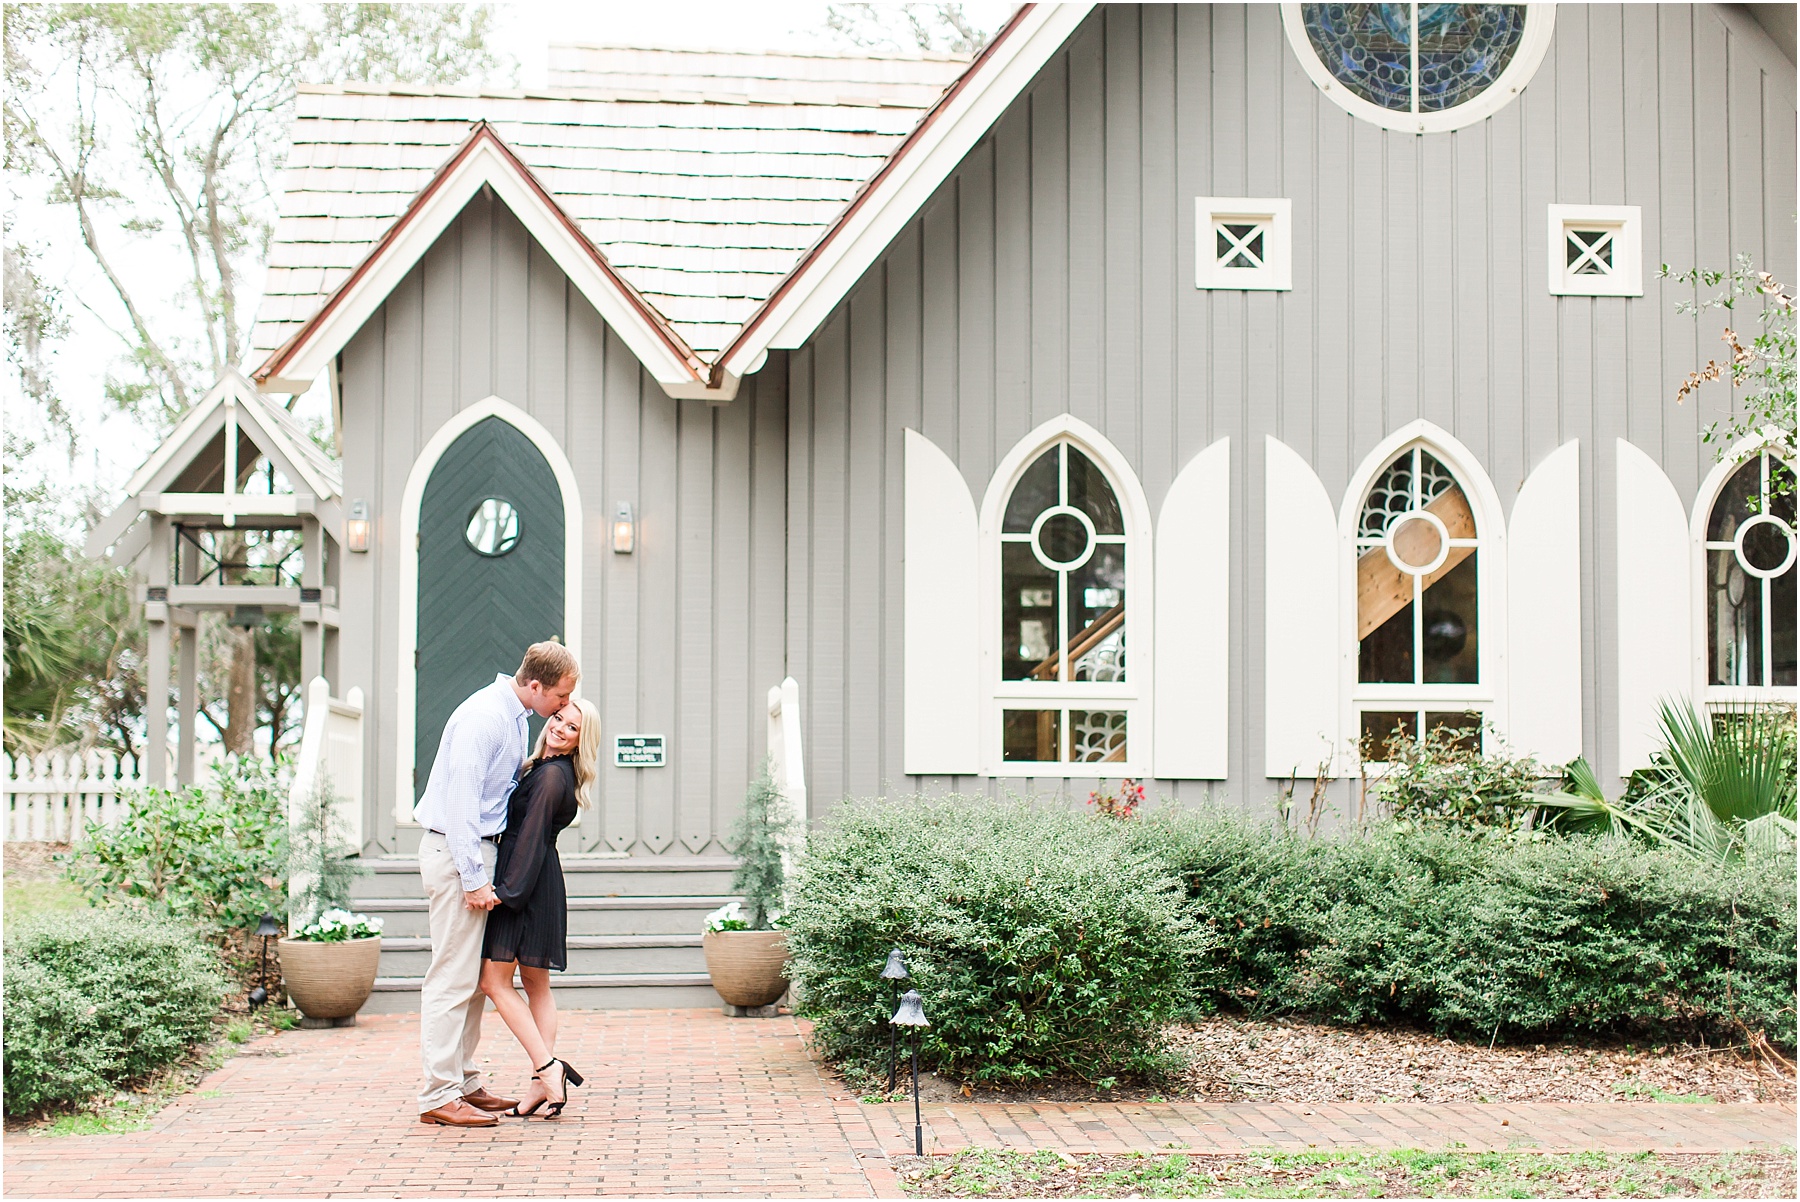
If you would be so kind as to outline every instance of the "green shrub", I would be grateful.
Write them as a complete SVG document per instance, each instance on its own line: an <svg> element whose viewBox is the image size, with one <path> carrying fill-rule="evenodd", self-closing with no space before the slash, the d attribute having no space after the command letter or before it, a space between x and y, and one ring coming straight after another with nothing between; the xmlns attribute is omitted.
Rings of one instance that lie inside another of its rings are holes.
<svg viewBox="0 0 1800 1202"><path fill-rule="evenodd" d="M1509 835L1525 828L1541 780L1559 775L1531 757L1514 757L1499 746L1498 733L1488 726L1486 736L1495 749L1485 752L1479 742L1463 732L1440 726L1416 741L1399 731L1387 739L1383 755L1390 766L1372 784L1370 791L1376 805L1400 824L1447 829L1480 836Z"/></svg>
<svg viewBox="0 0 1800 1202"><path fill-rule="evenodd" d="M80 1102L177 1061L208 1034L228 986L213 952L178 924L122 909L98 914L43 916L6 933L4 955L4 1104L7 1115L27 1114L47 1107Z"/></svg>
<svg viewBox="0 0 1800 1202"><path fill-rule="evenodd" d="M724 920L743 924L720 929L769 930L782 918L785 905L787 843L790 836L790 806L774 782L772 762L766 759L747 791L744 808L732 831L730 847L739 860L730 888L742 897L746 918Z"/></svg>
<svg viewBox="0 0 1800 1202"><path fill-rule="evenodd" d="M288 879L288 896L280 901L286 905L290 932L296 933L317 923L327 913L349 911L354 883L371 872L361 861L342 808L344 804L329 775L321 771L287 829L288 846L284 872ZM281 913L280 903L270 909Z"/></svg>
<svg viewBox="0 0 1800 1202"><path fill-rule="evenodd" d="M1644 1025L1721 1034L1741 1023L1790 1048L1795 1041L1795 863L1792 856L1757 856L1722 868L1617 839L1576 837L1529 842L1480 840L1384 824L1359 837L1314 841L1222 811L1204 810L1141 823L1135 837L1176 868L1201 919L1223 939L1220 973L1201 1000L1345 1022L1408 1021L1468 1035L1621 1030Z"/></svg>
<svg viewBox="0 0 1800 1202"><path fill-rule="evenodd" d="M116 829L90 822L86 830L87 845L65 858L66 875L94 896L131 899L162 915L188 920L215 937L254 926L264 911L285 912L287 823L285 793L274 767L261 759L229 757L216 765L210 785L175 789L149 788L130 799L127 816Z"/></svg>
<svg viewBox="0 0 1800 1202"><path fill-rule="evenodd" d="M869 1071L885 1068L895 989L877 977L891 947L901 948L932 1025L923 1033L921 1063L975 1080L1023 1080L1063 1072L1094 1081L1122 1073L1154 1073L1166 1066L1162 1029L1188 1006L1210 939L1197 927L1162 859L1134 845L1126 823L973 798L945 797L929 801L846 803L811 841L795 882L788 938L804 1014L816 1020L814 1035L826 1055Z"/></svg>

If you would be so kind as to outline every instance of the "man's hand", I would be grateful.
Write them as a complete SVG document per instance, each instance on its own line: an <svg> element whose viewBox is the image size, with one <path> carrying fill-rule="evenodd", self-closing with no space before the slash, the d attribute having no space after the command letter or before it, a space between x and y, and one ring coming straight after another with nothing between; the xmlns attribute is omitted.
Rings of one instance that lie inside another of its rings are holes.
<svg viewBox="0 0 1800 1202"><path fill-rule="evenodd" d="M499 900L491 884L484 884L479 889L471 891L465 891L465 905L469 908L475 910L488 911L498 904Z"/></svg>

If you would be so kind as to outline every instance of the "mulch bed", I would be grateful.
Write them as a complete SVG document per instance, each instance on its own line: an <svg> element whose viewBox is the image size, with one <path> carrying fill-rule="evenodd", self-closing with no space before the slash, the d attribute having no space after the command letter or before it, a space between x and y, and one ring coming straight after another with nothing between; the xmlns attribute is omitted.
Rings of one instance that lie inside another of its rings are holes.
<svg viewBox="0 0 1800 1202"><path fill-rule="evenodd" d="M1178 1087L1184 1096L1214 1101L1369 1102L1381 1101L1466 1102L1569 1102L1711 1100L1718 1102L1795 1101L1795 1085L1743 1050L1679 1044L1637 1045L1606 1040L1516 1045L1463 1043L1412 1030L1368 1026L1344 1028L1289 1021L1255 1021L1218 1018L1181 1031L1174 1042L1191 1055L1192 1066Z"/></svg>
<svg viewBox="0 0 1800 1202"><path fill-rule="evenodd" d="M1174 1029L1171 1042L1190 1062L1180 1079L1159 1084L1121 1081L1104 1090L1077 1080L1050 1080L1024 1085L973 1084L922 1073L920 1094L926 1101L1166 1101L1331 1103L1336 1102L1606 1102L1635 1101L1794 1102L1796 1084L1741 1048L1676 1044L1636 1045L1620 1041L1586 1040L1528 1044L1457 1042L1424 1031L1387 1027L1338 1027L1296 1020L1215 1017ZM907 1089L907 1065L901 1064L900 1091Z"/></svg>
<svg viewBox="0 0 1800 1202"><path fill-rule="evenodd" d="M4 843L4 875L8 881L23 882L52 879L60 874L60 866L54 862L53 855L69 851L69 844L37 842L9 842Z"/></svg>

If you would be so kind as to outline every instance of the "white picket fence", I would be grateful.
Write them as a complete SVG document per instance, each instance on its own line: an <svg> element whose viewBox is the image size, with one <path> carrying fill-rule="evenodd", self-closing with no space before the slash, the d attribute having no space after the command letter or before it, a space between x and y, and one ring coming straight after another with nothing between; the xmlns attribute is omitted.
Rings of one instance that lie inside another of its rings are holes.
<svg viewBox="0 0 1800 1202"><path fill-rule="evenodd" d="M80 839L89 820L117 826L126 812L125 794L142 786L139 764L110 752L62 750L22 757L3 756L4 778L0 783L5 792L4 839L10 842L70 842Z"/></svg>

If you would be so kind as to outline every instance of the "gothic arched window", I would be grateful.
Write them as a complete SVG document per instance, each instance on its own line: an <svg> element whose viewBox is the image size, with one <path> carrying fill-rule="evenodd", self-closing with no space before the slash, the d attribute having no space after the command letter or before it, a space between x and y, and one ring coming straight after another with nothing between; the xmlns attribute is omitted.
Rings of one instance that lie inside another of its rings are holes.
<svg viewBox="0 0 1800 1202"><path fill-rule="evenodd" d="M1794 475L1790 467L1765 449L1751 456L1729 476L1710 506L1705 530L1702 592L1706 625L1707 685L1744 688L1794 687L1796 683L1796 554Z"/></svg>
<svg viewBox="0 0 1800 1202"><path fill-rule="evenodd" d="M1455 702L1475 699L1469 686L1481 686L1480 533L1467 493L1450 469L1426 447L1415 443L1386 464L1363 499L1355 532L1357 673L1355 678L1361 738L1375 760L1396 728L1413 739L1436 728L1451 728L1479 739L1480 713Z"/></svg>
<svg viewBox="0 0 1800 1202"><path fill-rule="evenodd" d="M1003 764L1124 764L1129 755L1129 700L1137 695L1127 647L1130 607L1127 586L1128 529L1118 490L1098 465L1080 448L1067 440L1055 442L1036 456L1016 480L1006 500L1000 531L999 657Z"/></svg>

